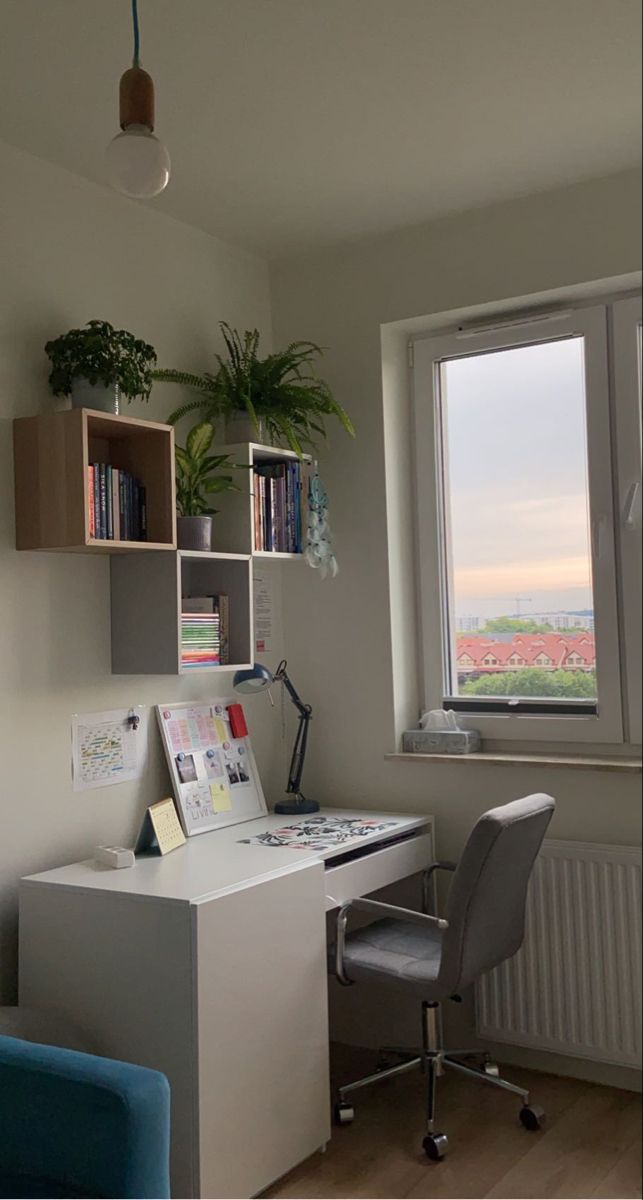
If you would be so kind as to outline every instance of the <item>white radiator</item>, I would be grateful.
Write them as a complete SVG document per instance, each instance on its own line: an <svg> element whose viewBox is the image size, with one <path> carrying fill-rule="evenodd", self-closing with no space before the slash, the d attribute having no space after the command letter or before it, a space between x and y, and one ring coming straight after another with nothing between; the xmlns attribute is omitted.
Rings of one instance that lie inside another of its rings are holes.
<svg viewBox="0 0 643 1200"><path fill-rule="evenodd" d="M481 1038L544 1049L618 1065L641 1066L641 852L634 848L545 840L529 885L525 940L518 954L479 980L476 990L477 1028Z"/></svg>

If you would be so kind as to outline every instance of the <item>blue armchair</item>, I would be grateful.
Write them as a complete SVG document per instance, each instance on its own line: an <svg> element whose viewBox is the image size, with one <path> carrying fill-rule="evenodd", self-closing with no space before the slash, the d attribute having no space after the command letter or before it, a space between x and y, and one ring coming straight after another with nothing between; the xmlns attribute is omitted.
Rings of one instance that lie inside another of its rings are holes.
<svg viewBox="0 0 643 1200"><path fill-rule="evenodd" d="M65 1049L0 1035L0 1197L75 1198L169 1198L169 1142L170 1101L168 1080L158 1071Z"/></svg>

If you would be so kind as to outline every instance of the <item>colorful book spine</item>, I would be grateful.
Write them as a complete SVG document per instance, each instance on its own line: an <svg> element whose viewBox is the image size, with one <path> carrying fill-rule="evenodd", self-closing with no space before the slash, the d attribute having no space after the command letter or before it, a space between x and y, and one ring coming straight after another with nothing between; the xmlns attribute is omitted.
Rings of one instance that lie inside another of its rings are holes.
<svg viewBox="0 0 643 1200"><path fill-rule="evenodd" d="M94 538L100 539L100 468L97 462L93 466L94 494Z"/></svg>
<svg viewBox="0 0 643 1200"><path fill-rule="evenodd" d="M100 539L106 539L107 535L106 508L106 475L105 464L100 463L99 466L99 521L98 526Z"/></svg>
<svg viewBox="0 0 643 1200"><path fill-rule="evenodd" d="M126 477L127 493L128 521L130 533L130 540L137 541L136 533L135 512L134 489L134 482L132 477L128 473Z"/></svg>
<svg viewBox="0 0 643 1200"><path fill-rule="evenodd" d="M94 493L94 465L90 464L88 468L88 505L89 537L95 539L95 516Z"/></svg>
<svg viewBox="0 0 643 1200"><path fill-rule="evenodd" d="M289 460L286 462L255 466L254 471L254 550L302 554L307 520L307 495L309 463Z"/></svg>
<svg viewBox="0 0 643 1200"><path fill-rule="evenodd" d="M278 549L278 534L279 526L277 478L272 474L269 479L271 516L270 537L270 542L269 549L274 552Z"/></svg>
<svg viewBox="0 0 643 1200"><path fill-rule="evenodd" d="M121 537L120 524L120 501L119 480L120 472L115 467L112 471L112 487L111 491L112 499L112 536L115 541L119 541Z"/></svg>
<svg viewBox="0 0 643 1200"><path fill-rule="evenodd" d="M113 497L112 488L113 484L112 475L112 468L110 464L105 464L105 535L108 540L114 540L113 523Z"/></svg>
<svg viewBox="0 0 643 1200"><path fill-rule="evenodd" d="M122 470L103 463L88 464L87 475L87 492L89 535L92 539L122 541L146 541L148 536L147 521L147 495L144 485Z"/></svg>
<svg viewBox="0 0 643 1200"><path fill-rule="evenodd" d="M220 622L219 626L220 638L220 661L222 665L228 665L230 662L230 653L229 596L226 594L222 594L217 597Z"/></svg>
<svg viewBox="0 0 643 1200"><path fill-rule="evenodd" d="M254 548L257 552L263 549L262 516L261 481L259 476L255 473L253 488L254 518Z"/></svg>
<svg viewBox="0 0 643 1200"><path fill-rule="evenodd" d="M181 625L181 664L184 669L201 669L220 665L220 650L221 646L220 627L220 617L215 597L198 597L196 598L184 598L182 602Z"/></svg>

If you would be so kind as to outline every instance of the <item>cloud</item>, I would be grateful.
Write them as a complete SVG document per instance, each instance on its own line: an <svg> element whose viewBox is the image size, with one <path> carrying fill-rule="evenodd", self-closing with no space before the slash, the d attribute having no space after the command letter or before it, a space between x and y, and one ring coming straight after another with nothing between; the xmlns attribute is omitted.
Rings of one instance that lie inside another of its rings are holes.
<svg viewBox="0 0 643 1200"><path fill-rule="evenodd" d="M485 598L520 595L537 591L557 591L575 587L586 588L591 584L588 575L588 564L586 556L572 558L556 558L522 561L517 560L491 566L454 570L455 600L460 601L466 598Z"/></svg>

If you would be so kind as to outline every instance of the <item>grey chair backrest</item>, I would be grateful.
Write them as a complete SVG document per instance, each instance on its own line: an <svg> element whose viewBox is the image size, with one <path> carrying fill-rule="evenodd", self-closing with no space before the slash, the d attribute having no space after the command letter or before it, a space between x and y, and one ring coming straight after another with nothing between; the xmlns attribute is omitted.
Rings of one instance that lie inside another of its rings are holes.
<svg viewBox="0 0 643 1200"><path fill-rule="evenodd" d="M527 889L531 871L555 807L555 799L545 794L535 794L488 811L479 819L470 835L453 877L445 915L450 925L444 936L439 979L449 991L456 992L516 952L523 941Z"/></svg>

